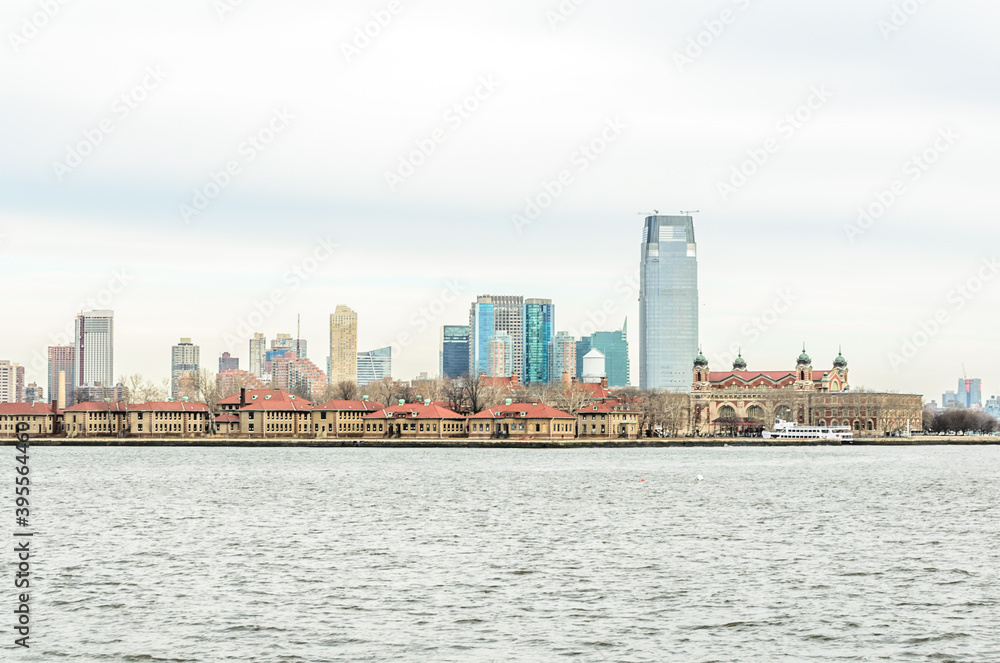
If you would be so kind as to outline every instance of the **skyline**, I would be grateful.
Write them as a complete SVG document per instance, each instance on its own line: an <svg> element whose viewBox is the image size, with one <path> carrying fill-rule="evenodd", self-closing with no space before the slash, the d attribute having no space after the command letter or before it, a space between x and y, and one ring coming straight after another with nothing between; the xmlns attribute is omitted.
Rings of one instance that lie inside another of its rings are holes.
<svg viewBox="0 0 1000 663"><path fill-rule="evenodd" d="M44 382L33 362L80 310L112 308L116 316L116 372L167 376L171 344L191 336L209 358L227 350L247 362L246 341L224 342L275 288L284 296L259 331L294 333L296 314L303 313L303 337L323 345L328 314L341 302L359 312L359 350L394 346L394 370L403 377L436 372L440 326L466 322L469 302L485 291L549 298L559 306L556 328L580 336L592 316L608 331L632 318L632 382L638 381L638 263L642 213L698 209L700 344L716 369L740 346L751 369L785 369L805 342L818 363L842 345L859 385L939 395L966 368L984 381L985 393L1000 392L1000 362L992 347L997 316L991 162L1000 145L1000 92L986 85L997 63L988 17L1000 18L1000 8L963 3L924 6L897 31L881 31L893 3L850 2L806 7L790 2L653 5L586 3L553 24L550 7L516 0L497 8L427 0L404 9L350 62L341 49L382 5L322 8L291 1L280 10L246 3L221 17L210 7L179 7L153 2L147 14L106 2L67 6L23 45L0 48L0 112L8 137L0 182L0 263L8 284L0 330L0 355L28 366L28 381ZM106 119L113 128L61 181L52 168ZM185 222L179 210L210 185L231 160L240 168L210 204ZM736 17L688 63L678 61L727 7ZM385 179L422 146L431 154L393 189ZM38 5L11 2L8 30L14 32ZM909 359L902 341L936 327L933 339ZM966 285L982 268L989 278L975 294ZM98 21L103 40L91 39Z"/></svg>

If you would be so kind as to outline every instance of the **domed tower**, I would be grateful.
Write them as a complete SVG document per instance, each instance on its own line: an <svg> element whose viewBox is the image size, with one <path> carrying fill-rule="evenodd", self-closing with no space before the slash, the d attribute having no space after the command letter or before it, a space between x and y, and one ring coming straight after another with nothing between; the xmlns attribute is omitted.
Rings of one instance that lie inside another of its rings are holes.
<svg viewBox="0 0 1000 663"><path fill-rule="evenodd" d="M709 363L707 359L699 348L699 353L695 359L693 368L694 378L693 391L705 391L710 390Z"/></svg>
<svg viewBox="0 0 1000 663"><path fill-rule="evenodd" d="M796 373L796 379L795 388L804 390L813 388L812 374L813 374L811 357L807 354L804 343L802 353L798 356L795 373Z"/></svg>
<svg viewBox="0 0 1000 663"><path fill-rule="evenodd" d="M741 348L737 357L734 361L733 366L733 372L741 371L745 371L747 368L747 363L742 357Z"/></svg>
<svg viewBox="0 0 1000 663"><path fill-rule="evenodd" d="M840 377L840 390L849 390L848 375L848 363L842 353L842 346L838 350L838 354L833 363L834 371L832 371Z"/></svg>

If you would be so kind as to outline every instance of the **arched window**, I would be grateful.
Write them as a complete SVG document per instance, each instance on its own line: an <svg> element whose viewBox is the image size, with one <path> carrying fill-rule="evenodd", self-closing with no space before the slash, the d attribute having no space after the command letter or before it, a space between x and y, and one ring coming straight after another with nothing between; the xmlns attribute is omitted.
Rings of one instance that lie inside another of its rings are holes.
<svg viewBox="0 0 1000 663"><path fill-rule="evenodd" d="M867 423L867 429L868 431L872 431L874 430L874 426L873 421L869 420Z"/></svg>
<svg viewBox="0 0 1000 663"><path fill-rule="evenodd" d="M748 418L758 421L763 421L765 415L764 410L761 406L757 405L753 405L748 408L747 414Z"/></svg>
<svg viewBox="0 0 1000 663"><path fill-rule="evenodd" d="M736 417L736 411L731 405L725 405L720 408L719 413L719 417L725 419L731 419Z"/></svg>
<svg viewBox="0 0 1000 663"><path fill-rule="evenodd" d="M781 405L776 409L775 414L776 417L785 421L790 421L792 417L792 413L790 407L786 405Z"/></svg>

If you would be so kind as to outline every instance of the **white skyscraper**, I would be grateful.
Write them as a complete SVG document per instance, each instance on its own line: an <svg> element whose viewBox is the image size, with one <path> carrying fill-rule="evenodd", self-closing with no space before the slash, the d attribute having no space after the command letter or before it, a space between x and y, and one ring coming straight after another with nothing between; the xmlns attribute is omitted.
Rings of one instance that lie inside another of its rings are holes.
<svg viewBox="0 0 1000 663"><path fill-rule="evenodd" d="M16 402L16 373L13 364L8 360L0 360L0 403L12 403Z"/></svg>
<svg viewBox="0 0 1000 663"><path fill-rule="evenodd" d="M172 346L171 357L171 396L175 399L179 399L179 379L183 374L198 371L200 362L200 347L193 344L190 338L181 338L177 345Z"/></svg>
<svg viewBox="0 0 1000 663"><path fill-rule="evenodd" d="M113 310L96 310L80 313L76 316L74 338L75 349L74 358L76 371L74 376L75 386L100 386L114 388L113 341Z"/></svg>

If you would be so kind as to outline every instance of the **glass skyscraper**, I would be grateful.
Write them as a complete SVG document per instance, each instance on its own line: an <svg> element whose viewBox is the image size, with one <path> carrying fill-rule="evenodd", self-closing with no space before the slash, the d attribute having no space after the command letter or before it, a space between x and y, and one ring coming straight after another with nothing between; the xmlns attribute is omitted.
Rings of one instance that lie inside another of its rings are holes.
<svg viewBox="0 0 1000 663"><path fill-rule="evenodd" d="M686 391L691 387L693 362L698 353L698 310L697 259L693 220L692 216L648 216L645 221L641 250L640 283L640 387L644 389L662 389Z"/></svg>
<svg viewBox="0 0 1000 663"><path fill-rule="evenodd" d="M470 341L470 329L468 325L443 325L442 330L440 353L440 376L448 378L457 378L469 373Z"/></svg>
<svg viewBox="0 0 1000 663"><path fill-rule="evenodd" d="M357 353L357 382L360 387L375 381L380 381L391 376L392 371L391 362L391 346L370 351Z"/></svg>
<svg viewBox="0 0 1000 663"><path fill-rule="evenodd" d="M554 306L550 299L527 299L524 304L523 321L523 368L524 372L522 382L526 384L548 382L550 374L550 344L554 336L555 317Z"/></svg>
<svg viewBox="0 0 1000 663"><path fill-rule="evenodd" d="M605 355L605 370L609 387L619 387L628 386L630 379L630 370L629 353L627 337L627 321L621 330L613 331L599 331L576 342L576 375L583 377L583 358L591 349L595 348Z"/></svg>

